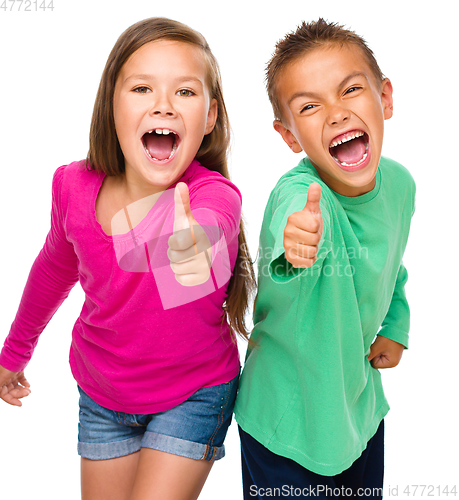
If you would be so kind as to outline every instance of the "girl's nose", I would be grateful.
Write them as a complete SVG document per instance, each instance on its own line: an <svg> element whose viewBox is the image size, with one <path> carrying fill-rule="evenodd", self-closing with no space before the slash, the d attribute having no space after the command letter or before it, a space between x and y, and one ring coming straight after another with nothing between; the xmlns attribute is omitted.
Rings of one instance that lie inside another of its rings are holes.
<svg viewBox="0 0 459 500"><path fill-rule="evenodd" d="M150 111L150 115L155 116L162 116L173 117L176 113L171 102L170 101L167 96L163 95L158 97L155 101L151 107Z"/></svg>
<svg viewBox="0 0 459 500"><path fill-rule="evenodd" d="M333 106L329 111L327 119L328 124L331 126L342 124L350 119L350 114L349 110L343 107L339 106Z"/></svg>

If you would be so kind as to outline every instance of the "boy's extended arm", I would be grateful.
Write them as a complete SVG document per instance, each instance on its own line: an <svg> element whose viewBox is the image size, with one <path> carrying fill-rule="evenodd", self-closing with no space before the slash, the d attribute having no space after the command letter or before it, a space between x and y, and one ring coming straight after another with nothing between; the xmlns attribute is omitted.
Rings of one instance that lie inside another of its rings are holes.
<svg viewBox="0 0 459 500"><path fill-rule="evenodd" d="M329 234L330 218L326 200L321 190L320 184L314 181L310 184L294 184L285 186L280 196L272 203L273 213L269 228L273 241L272 248L263 248L262 250L266 255L270 254L271 258L268 266L269 274L275 282L287 282L305 273L316 277L320 275L313 270L321 266L330 248Z"/></svg>

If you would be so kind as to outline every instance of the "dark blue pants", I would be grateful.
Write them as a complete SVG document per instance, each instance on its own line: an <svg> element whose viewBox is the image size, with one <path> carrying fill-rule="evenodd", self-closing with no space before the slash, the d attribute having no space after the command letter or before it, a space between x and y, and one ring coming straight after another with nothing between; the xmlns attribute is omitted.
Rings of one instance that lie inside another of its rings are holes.
<svg viewBox="0 0 459 500"><path fill-rule="evenodd" d="M376 433L368 443L361 456L354 462L350 468L335 476L324 476L316 474L306 469L293 460L274 454L245 432L239 427L241 442L244 500L262 500L266 498L287 499L327 499L331 498L343 500L351 498L356 498L376 500L382 498L384 458L384 421L382 421Z"/></svg>

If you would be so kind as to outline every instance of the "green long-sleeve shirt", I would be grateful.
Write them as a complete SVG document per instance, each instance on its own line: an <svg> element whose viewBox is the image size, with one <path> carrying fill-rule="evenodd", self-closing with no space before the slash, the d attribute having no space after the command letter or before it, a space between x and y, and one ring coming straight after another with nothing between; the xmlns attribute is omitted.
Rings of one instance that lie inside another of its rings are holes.
<svg viewBox="0 0 459 500"><path fill-rule="evenodd" d="M335 475L350 467L363 451L389 409L383 390L379 371L371 367L367 358L371 344L378 333L408 347L409 309L404 290L407 274L402 262L414 207L415 187L413 179L405 168L392 160L381 158L373 190L359 197L345 197L334 192L324 184L308 159L304 158L297 166L282 177L271 194L265 212L260 238L258 270L259 288L254 314L254 328L251 338L257 346L248 350L235 409L236 419L240 426L271 451L294 460L313 472L323 475ZM322 188L321 209L323 220L323 233L316 262L310 269L295 269L286 261L283 246L283 235L289 214L303 209L306 203L308 186L313 182L319 182Z"/></svg>

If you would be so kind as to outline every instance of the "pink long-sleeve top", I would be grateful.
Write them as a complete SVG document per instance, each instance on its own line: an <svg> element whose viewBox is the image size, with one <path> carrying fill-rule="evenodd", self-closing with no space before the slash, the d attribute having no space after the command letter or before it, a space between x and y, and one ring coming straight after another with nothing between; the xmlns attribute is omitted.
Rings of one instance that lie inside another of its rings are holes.
<svg viewBox="0 0 459 500"><path fill-rule="evenodd" d="M58 168L53 179L51 226L44 245L33 265L15 318L0 355L0 365L12 371L22 371L28 364L40 334L78 280L85 294L85 303L73 328L70 352L70 364L73 375L80 387L99 404L112 410L140 414L156 413L176 406L200 388L227 382L237 375L240 365L234 334L223 319L222 307L226 299L227 284L237 257L241 204L241 194L229 180L193 161L180 180L188 185L193 216L204 229L212 245L211 275L205 284L185 288L176 281L167 256L168 240L173 231L174 210L173 195L175 184L165 191L140 223L125 234L110 236L105 233L96 218L95 203L105 174L87 170L83 160Z"/></svg>

